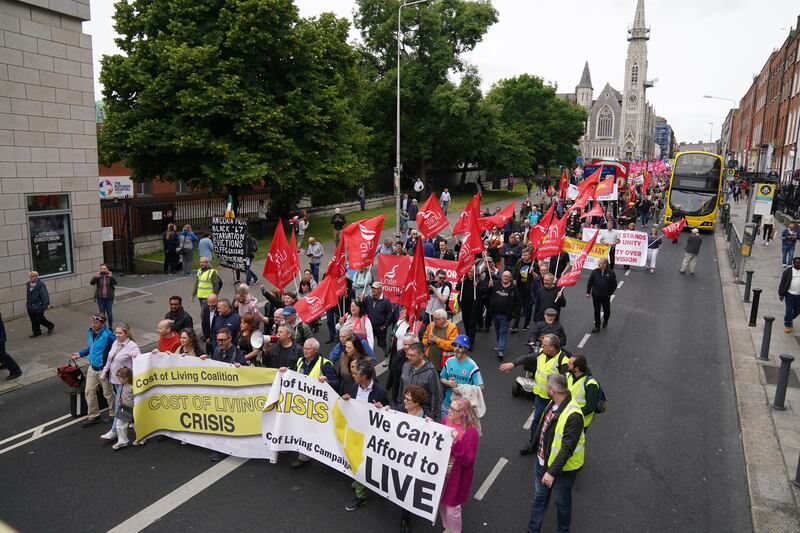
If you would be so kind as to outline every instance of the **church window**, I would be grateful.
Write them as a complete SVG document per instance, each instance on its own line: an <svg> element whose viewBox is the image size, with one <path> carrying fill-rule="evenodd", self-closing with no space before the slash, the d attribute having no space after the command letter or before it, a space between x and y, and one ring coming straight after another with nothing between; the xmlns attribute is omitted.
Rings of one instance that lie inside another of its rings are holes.
<svg viewBox="0 0 800 533"><path fill-rule="evenodd" d="M634 64L631 71L631 83L634 84L638 83L638 79L639 71L638 64Z"/></svg>
<svg viewBox="0 0 800 533"><path fill-rule="evenodd" d="M610 138L612 135L614 118L613 113L609 106L604 106L598 114L597 137L600 138Z"/></svg>

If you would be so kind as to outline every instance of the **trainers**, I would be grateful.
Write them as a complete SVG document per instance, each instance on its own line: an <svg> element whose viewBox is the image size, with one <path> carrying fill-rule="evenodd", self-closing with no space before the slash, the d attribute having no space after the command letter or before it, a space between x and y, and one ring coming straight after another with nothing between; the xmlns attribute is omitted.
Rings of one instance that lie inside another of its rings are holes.
<svg viewBox="0 0 800 533"><path fill-rule="evenodd" d="M130 444L131 443L126 443L116 442L112 447L112 449L117 450L128 447Z"/></svg>
<svg viewBox="0 0 800 533"><path fill-rule="evenodd" d="M354 497L352 501L346 505L345 510L348 511L353 511L366 504L368 500L357 497Z"/></svg>
<svg viewBox="0 0 800 533"><path fill-rule="evenodd" d="M498 360L502 361L504 358L504 352L502 352L498 351L497 356Z"/></svg>
<svg viewBox="0 0 800 533"><path fill-rule="evenodd" d="M514 327L508 329L510 334L514 334L518 332L518 328Z"/></svg>
<svg viewBox="0 0 800 533"><path fill-rule="evenodd" d="M53 326L47 329L47 334L48 336L53 334L55 327L55 325L53 325Z"/></svg>
<svg viewBox="0 0 800 533"><path fill-rule="evenodd" d="M682 275L685 275L685 272L684 271L680 271L678 272Z"/></svg>
<svg viewBox="0 0 800 533"><path fill-rule="evenodd" d="M116 431L112 430L109 430L109 431L99 436L100 439L107 440L116 440L117 436Z"/></svg>
<svg viewBox="0 0 800 533"><path fill-rule="evenodd" d="M784 327L784 333L791 333L793 328L791 326L788 326Z"/></svg>

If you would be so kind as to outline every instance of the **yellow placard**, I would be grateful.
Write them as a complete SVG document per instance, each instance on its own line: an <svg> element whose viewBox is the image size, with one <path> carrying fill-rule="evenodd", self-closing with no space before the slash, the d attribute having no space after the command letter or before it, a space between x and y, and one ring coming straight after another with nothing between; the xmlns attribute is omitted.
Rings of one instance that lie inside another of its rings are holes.
<svg viewBox="0 0 800 533"><path fill-rule="evenodd" d="M173 386L190 385L243 387L273 384L277 370L270 368L244 367L211 367L191 366L170 368L162 367L151 368L134 376L133 381L134 394L140 394L156 386Z"/></svg>
<svg viewBox="0 0 800 533"><path fill-rule="evenodd" d="M581 254L588 243L579 239L569 238L564 238L564 252L575 254ZM590 251L589 255L596 258L608 258L609 246L605 244L601 244L595 243Z"/></svg>

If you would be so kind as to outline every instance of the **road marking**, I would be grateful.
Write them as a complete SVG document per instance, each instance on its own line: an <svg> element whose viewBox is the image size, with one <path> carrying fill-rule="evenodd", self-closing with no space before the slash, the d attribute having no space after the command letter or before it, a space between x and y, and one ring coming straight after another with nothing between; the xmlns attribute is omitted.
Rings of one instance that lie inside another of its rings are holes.
<svg viewBox="0 0 800 533"><path fill-rule="evenodd" d="M618 283L618 287L616 288L621 288L623 286L624 282L624 281L625 280L621 281Z"/></svg>
<svg viewBox="0 0 800 533"><path fill-rule="evenodd" d="M528 430L530 430L530 428L532 424L535 412L535 408L528 417L523 425L523 429Z"/></svg>
<svg viewBox="0 0 800 533"><path fill-rule="evenodd" d="M585 334L580 342L576 347L580 349L584 347L584 346L591 336L591 334L587 334L589 333Z"/></svg>
<svg viewBox="0 0 800 533"><path fill-rule="evenodd" d="M629 276L631 272L631 270L627 270L625 273L625 276Z"/></svg>
<svg viewBox="0 0 800 533"><path fill-rule="evenodd" d="M22 436L31 433L40 433L46 427L61 421L65 419L70 418L71 414L68 414L50 421L7 438L1 441L0 442L0 446L9 442L16 440Z"/></svg>
<svg viewBox="0 0 800 533"><path fill-rule="evenodd" d="M80 422L84 421L85 417L80 417L65 424L44 431L45 427L55 422L71 417L71 415L65 415L65 416L14 436L3 440L0 445L18 438L27 433L31 433L30 437L5 448L0 451L0 455L11 451L19 447L49 435L67 427L71 426Z"/></svg>
<svg viewBox="0 0 800 533"><path fill-rule="evenodd" d="M502 457L498 459L496 464L484 482L475 494L474 498L479 501L483 499L493 483L497 478L505 466L508 462L508 460Z"/></svg>
<svg viewBox="0 0 800 533"><path fill-rule="evenodd" d="M610 297L609 301L611 301L609 302L613 301L616 295L613 295L613 293Z"/></svg>
<svg viewBox="0 0 800 533"><path fill-rule="evenodd" d="M377 377L388 371L388 359L378 363L375 367Z"/></svg>
<svg viewBox="0 0 800 533"><path fill-rule="evenodd" d="M250 459L230 456L202 473L131 517L109 531L109 533L124 533L141 531L189 500L247 462Z"/></svg>

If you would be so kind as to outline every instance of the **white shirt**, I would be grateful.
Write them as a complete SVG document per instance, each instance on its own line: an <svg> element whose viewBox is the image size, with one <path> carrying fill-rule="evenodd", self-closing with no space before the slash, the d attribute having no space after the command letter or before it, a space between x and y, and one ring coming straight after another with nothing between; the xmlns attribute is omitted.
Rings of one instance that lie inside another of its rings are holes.
<svg viewBox="0 0 800 533"><path fill-rule="evenodd" d="M369 401L369 396L373 388L374 381L371 380L368 388L364 389L359 385L357 388L357 394L356 399L358 400Z"/></svg>
<svg viewBox="0 0 800 533"><path fill-rule="evenodd" d="M800 270L792 268L792 278L790 286L788 292L793 295L800 295Z"/></svg>
<svg viewBox="0 0 800 533"><path fill-rule="evenodd" d="M604 229L600 231L599 240L601 243L606 244L611 246L616 244L619 240L619 236L617 231L613 229Z"/></svg>
<svg viewBox="0 0 800 533"><path fill-rule="evenodd" d="M451 200L451 196L449 192L442 192L440 196L440 201L443 202L448 202Z"/></svg>
<svg viewBox="0 0 800 533"><path fill-rule="evenodd" d="M762 221L764 225L774 225L774 221L775 221L774 215L770 214L764 216Z"/></svg>

